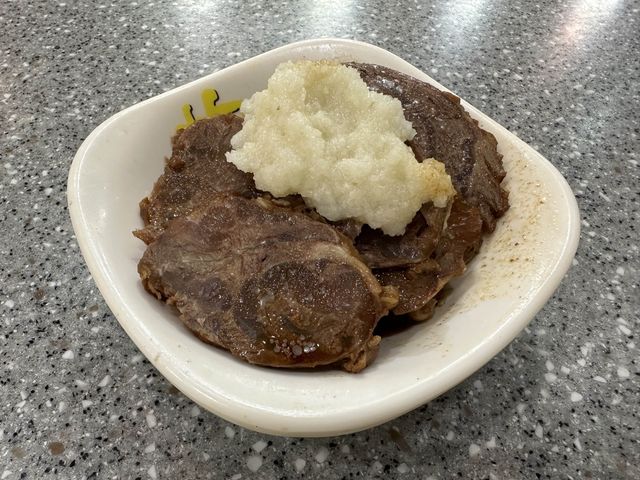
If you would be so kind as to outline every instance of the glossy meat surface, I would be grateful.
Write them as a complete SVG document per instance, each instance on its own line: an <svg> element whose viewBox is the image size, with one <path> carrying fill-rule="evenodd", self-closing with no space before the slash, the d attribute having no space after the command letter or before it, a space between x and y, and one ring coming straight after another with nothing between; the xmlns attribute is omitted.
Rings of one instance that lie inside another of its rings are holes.
<svg viewBox="0 0 640 480"><path fill-rule="evenodd" d="M147 249L139 264L139 272L146 290L176 306L185 325L204 340L227 349L235 355L252 363L271 366L310 367L357 359L364 351L371 357L372 332L377 322L388 310L383 289L346 238L329 225L316 221L301 213L277 206L263 199L246 199L235 195L219 194L213 196L193 214L170 221L165 230Z"/></svg>

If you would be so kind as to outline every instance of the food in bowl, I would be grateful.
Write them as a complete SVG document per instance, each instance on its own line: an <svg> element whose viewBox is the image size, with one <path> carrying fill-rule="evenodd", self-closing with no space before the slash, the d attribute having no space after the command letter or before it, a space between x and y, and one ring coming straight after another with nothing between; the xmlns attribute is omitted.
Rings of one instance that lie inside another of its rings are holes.
<svg viewBox="0 0 640 480"><path fill-rule="evenodd" d="M447 205L455 192L443 164L431 158L417 160L407 142L416 136L416 132L405 118L400 101L394 97L371 91L356 70L335 62L298 61L282 63L268 80L268 87L242 103L243 127L231 140L232 148L226 158L242 171L252 173L257 187L277 197L300 194L307 205L323 217L332 221L351 219L381 230L387 235L400 235L422 205L431 201L440 209Z"/></svg>
<svg viewBox="0 0 640 480"><path fill-rule="evenodd" d="M343 65L319 62L317 66L339 77L332 86L353 86L355 72L368 89L349 102L350 91L323 89L313 71L299 69L296 81L295 66L284 65L287 76L284 86L297 93L296 109L286 105L286 96L274 104L278 114L273 131L263 128L273 118L254 108L256 96L244 107L246 117L230 114L198 121L174 136L172 155L149 196L139 204L145 227L134 233L149 245L137 268L146 289L158 298L176 307L184 324L205 341L229 350L233 355L255 364L278 367L313 367L328 365L358 373L375 359L381 338L373 333L381 318L407 314L416 321L430 318L437 303L437 295L450 279L462 274L482 243L483 235L495 229L497 219L508 209L508 195L500 185L505 174L494 136L481 129L460 104L458 98L411 77L381 66L355 63ZM370 131L359 131L359 119L369 112L339 112L369 98L372 115L369 119ZM413 182L420 174L407 180L406 171L429 172L430 184L404 189L402 180ZM371 176L383 170L380 180L388 200L368 184L358 165ZM292 117L305 136L318 134L317 142L308 143L285 128ZM332 127L341 117L361 143L353 142ZM376 129L376 123L396 126L395 137ZM245 131L243 124L262 114L262 122ZM282 165L273 138L280 138L285 161ZM335 188L336 178L345 180L343 188ZM321 100L330 103L334 110L328 113ZM384 164L386 155L399 169ZM340 156L338 146L353 155ZM312 162L328 163L329 168L320 167ZM367 190L374 193L367 204ZM304 87L310 76L312 88ZM260 153L267 159L260 166Z"/></svg>

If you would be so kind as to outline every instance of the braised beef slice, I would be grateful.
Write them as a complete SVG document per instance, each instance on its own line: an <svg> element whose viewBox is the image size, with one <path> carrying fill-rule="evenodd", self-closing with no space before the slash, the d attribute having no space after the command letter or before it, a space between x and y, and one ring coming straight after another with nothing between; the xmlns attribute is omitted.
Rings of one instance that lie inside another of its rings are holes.
<svg viewBox="0 0 640 480"><path fill-rule="evenodd" d="M457 192L450 213L441 209L431 209L437 216L433 222L424 222L418 214L401 237L388 237L365 226L355 245L382 284L396 286L399 291L399 303L393 311L397 314L408 313L421 320L429 316L433 310L436 295L450 279L464 272L466 263L472 259L481 245L483 232L493 231L497 220L508 208L508 194L500 185L505 174L495 138L489 133L481 129L460 104L459 98L407 75L379 65L351 63L371 89L397 98L402 104L405 116L413 125L417 135L408 143L419 161L432 157L443 162Z"/></svg>
<svg viewBox="0 0 640 480"><path fill-rule="evenodd" d="M441 280L440 273L440 267L437 261L431 259L407 268L389 268L374 271L377 279L384 284L396 286L400 293L399 304L392 310L396 315L406 314L421 308L429 302L438 292L444 285L445 281Z"/></svg>
<svg viewBox="0 0 640 480"><path fill-rule="evenodd" d="M231 192L248 197L256 196L256 192L252 175L240 171L232 164L226 161L225 154L231 149L230 138L242 128L242 118L232 114L200 120L175 135L172 140L172 156L167 160L164 172L156 182L150 195L140 202L140 208L145 227L133 233L147 244L153 241L171 219L189 214L216 192Z"/></svg>
<svg viewBox="0 0 640 480"><path fill-rule="evenodd" d="M385 235L379 230L364 225L360 234L356 239L355 245L366 263L371 269L401 267L417 264L430 258L437 245L446 219L448 208L438 208L430 203L424 205L407 227L405 233L400 236L391 236Z"/></svg>
<svg viewBox="0 0 640 480"><path fill-rule="evenodd" d="M455 189L469 204L478 208L483 220L484 229L490 232L495 229L496 221L508 208L508 193L499 185L506 174L502 165L502 157L497 151L497 143L494 136L480 128L476 120L472 119L460 104L460 99L451 93L443 92L428 84L412 77L382 66L369 64L352 63L348 65L358 70L361 77L372 90L395 97L401 102L406 119L411 122L417 134L409 143L419 161L429 158L434 158L444 163L447 173L451 176Z"/></svg>
<svg viewBox="0 0 640 480"><path fill-rule="evenodd" d="M480 213L477 208L468 203L460 197L456 197L453 202L447 221L447 226L441 237L435 252L435 257L443 264L445 256L460 258L465 265L476 255L482 243L483 223Z"/></svg>
<svg viewBox="0 0 640 480"><path fill-rule="evenodd" d="M399 302L393 310L394 314L410 314L415 320L425 320L433 313L434 303L434 298L447 282L463 273L467 262L477 253L482 241L482 220L477 209L469 205L458 196L452 204L450 213L447 220L447 227L443 232L431 257L413 265L405 267L376 269L374 273L382 285L393 285L399 289Z"/></svg>
<svg viewBox="0 0 640 480"><path fill-rule="evenodd" d="M154 295L176 306L185 325L203 340L227 349L235 355L252 363L282 367L311 367L339 362L349 371L358 371L374 358L380 338L373 337L373 330L380 317L386 314L393 301L393 292L383 289L347 239L326 223L318 222L299 212L277 206L264 199L248 199L228 194L217 194L211 196L189 215L169 221L165 229L147 249L137 267L145 288Z"/></svg>
<svg viewBox="0 0 640 480"><path fill-rule="evenodd" d="M307 206L302 196L298 195L289 195L285 197L276 198L267 192L262 192L262 196L277 205L303 213L313 219L322 222L327 223L335 228L341 233L353 241L357 238L363 227L362 223L354 219L347 219L336 221L330 221L321 216L314 208Z"/></svg>

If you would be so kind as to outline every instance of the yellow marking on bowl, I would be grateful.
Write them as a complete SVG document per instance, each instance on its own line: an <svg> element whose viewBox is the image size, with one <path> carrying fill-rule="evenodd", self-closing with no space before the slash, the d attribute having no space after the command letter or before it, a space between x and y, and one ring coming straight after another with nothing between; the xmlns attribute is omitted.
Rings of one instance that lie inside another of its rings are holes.
<svg viewBox="0 0 640 480"><path fill-rule="evenodd" d="M241 104L241 100L235 100L219 103L220 97L216 89L206 89L202 91L201 98L202 103L206 116L200 117L196 117L193 112L194 107L190 104L184 104L182 107L182 112L186 123L180 124L176 127L176 130L184 129L196 121L209 117L213 117L235 112L239 110Z"/></svg>

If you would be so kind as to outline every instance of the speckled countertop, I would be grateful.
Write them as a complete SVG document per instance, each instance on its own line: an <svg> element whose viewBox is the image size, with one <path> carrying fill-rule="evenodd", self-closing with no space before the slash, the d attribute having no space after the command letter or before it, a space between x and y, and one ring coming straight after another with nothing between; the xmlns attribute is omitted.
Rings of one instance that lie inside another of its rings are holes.
<svg viewBox="0 0 640 480"><path fill-rule="evenodd" d="M4 479L349 478L565 478L640 479L640 346L639 238L640 147L640 1L615 0L522 1L372 2L343 0L307 2L134 2L104 3L2 1L0 5L0 220L0 479ZM77 248L66 207L66 177L74 152L95 126L120 109L241 60L292 41L322 36L348 37L378 44L414 64L534 146L567 177L581 208L583 233L575 264L550 302L509 347L467 381L431 403L379 428L339 438L313 439L271 437L238 428L198 408L158 374L123 332L97 291Z"/></svg>

